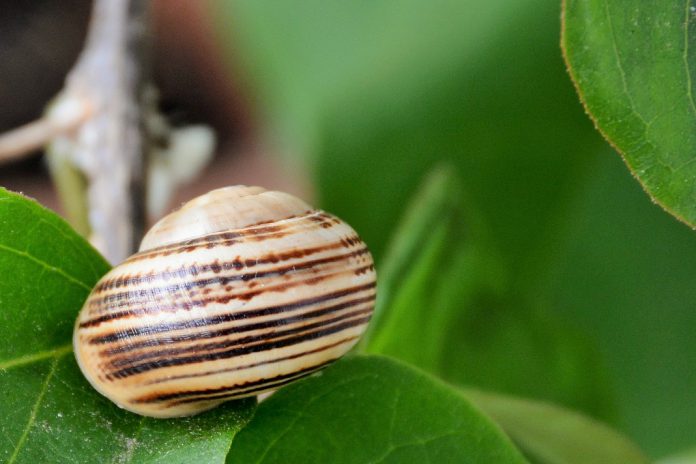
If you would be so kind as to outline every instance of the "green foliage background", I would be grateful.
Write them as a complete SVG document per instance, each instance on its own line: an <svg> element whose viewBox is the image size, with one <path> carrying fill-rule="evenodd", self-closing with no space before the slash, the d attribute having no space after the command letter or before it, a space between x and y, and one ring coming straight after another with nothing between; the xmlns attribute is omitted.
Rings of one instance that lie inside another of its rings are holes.
<svg viewBox="0 0 696 464"><path fill-rule="evenodd" d="M461 179L463 208L480 219L486 232L466 239L487 242L502 267L494 294L471 299L460 310L478 309L469 330L450 335L495 363L495 367L466 364L444 375L451 380L561 401L612 421L656 456L696 442L696 351L694 299L696 235L652 204L613 151L600 137L583 111L562 61L559 40L561 5L554 0L353 2L261 2L244 0L230 4L219 1L214 9L236 73L242 72L263 110L269 136L294 166L301 160L314 172L323 206L350 221L372 247L383 266L386 245L404 205L428 171L445 160ZM534 365L549 362L534 344L567 357L550 363L559 369L540 380ZM492 316L511 322L513 330L476 326ZM527 348L521 360L513 350L520 343ZM600 352L597 359L590 354L592 344ZM520 368L520 375L503 372Z"/></svg>

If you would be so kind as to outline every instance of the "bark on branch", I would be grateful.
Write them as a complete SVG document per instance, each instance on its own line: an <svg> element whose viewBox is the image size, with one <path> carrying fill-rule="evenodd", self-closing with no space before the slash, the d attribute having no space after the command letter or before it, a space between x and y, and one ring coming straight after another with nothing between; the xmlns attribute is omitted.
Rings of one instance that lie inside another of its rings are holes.
<svg viewBox="0 0 696 464"><path fill-rule="evenodd" d="M64 90L58 96L54 107L59 108L72 102L80 102L89 106L91 115L73 132L61 135L55 139L57 149L85 175L90 241L112 262L119 262L135 250L144 226L144 155L147 145L143 112L144 92L147 81L147 69L148 39L147 35L148 3L144 0L96 0L84 50L68 76Z"/></svg>

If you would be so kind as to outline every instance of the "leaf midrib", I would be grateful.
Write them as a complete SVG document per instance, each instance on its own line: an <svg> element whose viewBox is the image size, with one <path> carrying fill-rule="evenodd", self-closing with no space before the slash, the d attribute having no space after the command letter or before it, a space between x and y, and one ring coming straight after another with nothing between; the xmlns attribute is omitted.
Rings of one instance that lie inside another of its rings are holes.
<svg viewBox="0 0 696 464"><path fill-rule="evenodd" d="M59 268L51 265L33 256L27 252L13 248L3 244L0 244L0 249L22 257L42 267L48 271L53 272L63 277L70 282L83 288L89 292L92 289L89 285Z"/></svg>
<svg viewBox="0 0 696 464"><path fill-rule="evenodd" d="M47 350L28 355L27 355L12 359L0 361L0 371L6 370L17 367L41 361L52 358L58 358L72 351L72 343L59 346L51 350Z"/></svg>
<svg viewBox="0 0 696 464"><path fill-rule="evenodd" d="M689 40L689 22L691 13L690 8L691 4L691 0L686 0L684 30L684 51L682 55L687 81L687 94L692 113L696 116L696 105L692 90L692 79L688 61Z"/></svg>
<svg viewBox="0 0 696 464"><path fill-rule="evenodd" d="M646 139L647 137L647 128L651 125L639 111L633 99L633 95L629 89L626 75L620 54L611 13L609 9L609 3L605 1L604 5L605 14L609 31L611 35L612 49L614 55L615 63L618 69L620 75L624 93L628 101L631 112L642 122L646 129Z"/></svg>
<svg viewBox="0 0 696 464"><path fill-rule="evenodd" d="M44 381L41 389L33 406L27 423L17 443L14 451L8 460L6 464L12 464L15 462L28 438L28 436L36 420L37 415L49 386L52 379L57 369L58 363L60 360L69 350L63 350L56 354L54 349L54 354L48 357L53 357L53 361Z"/></svg>

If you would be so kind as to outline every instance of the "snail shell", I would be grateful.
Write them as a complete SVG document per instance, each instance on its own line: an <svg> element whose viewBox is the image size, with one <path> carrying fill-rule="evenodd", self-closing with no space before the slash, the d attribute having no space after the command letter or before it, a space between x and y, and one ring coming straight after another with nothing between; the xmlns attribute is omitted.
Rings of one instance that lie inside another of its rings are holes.
<svg viewBox="0 0 696 464"><path fill-rule="evenodd" d="M97 390L123 408L145 416L168 417L192 415L211 408L227 400L254 395L277 388L316 371L342 356L357 342L371 317L375 298L375 274L372 258L364 243L350 226L326 212L315 210L293 196L256 187L237 186L215 190L193 200L158 222L144 237L139 252L106 274L96 285L79 314L74 333L75 355L84 375Z"/></svg>

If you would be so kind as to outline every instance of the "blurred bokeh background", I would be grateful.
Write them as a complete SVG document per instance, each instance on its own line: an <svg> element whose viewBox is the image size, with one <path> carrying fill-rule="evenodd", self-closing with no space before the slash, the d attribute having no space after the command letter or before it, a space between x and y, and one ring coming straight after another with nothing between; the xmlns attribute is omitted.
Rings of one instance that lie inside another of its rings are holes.
<svg viewBox="0 0 696 464"><path fill-rule="evenodd" d="M161 92L162 108L173 124L207 123L216 130L218 141L215 158L198 180L178 190L172 206L213 188L237 183L258 184L295 193L348 220L361 234L381 263L392 233L412 195L430 170L445 162L460 175L466 204L485 224L485 241L495 248L504 271L501 293L476 300L477 308L461 308L469 319L444 336L452 340L451 356L440 374L448 381L560 402L602 419L623 430L654 457L696 445L696 233L653 205L616 154L592 127L565 71L559 44L561 4L556 0L398 0L335 2L308 0L293 2L246 0L155 0L152 5L155 80ZM0 1L0 132L40 117L45 105L60 89L82 46L91 7L87 0ZM61 211L40 152L0 166L0 185L32 196L51 208Z"/></svg>

